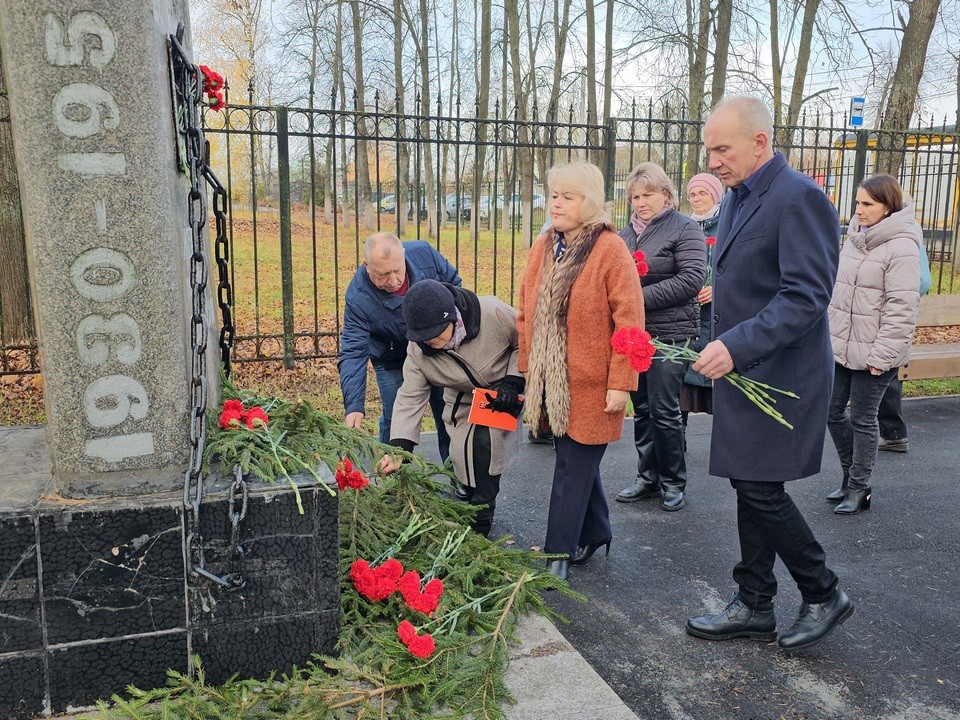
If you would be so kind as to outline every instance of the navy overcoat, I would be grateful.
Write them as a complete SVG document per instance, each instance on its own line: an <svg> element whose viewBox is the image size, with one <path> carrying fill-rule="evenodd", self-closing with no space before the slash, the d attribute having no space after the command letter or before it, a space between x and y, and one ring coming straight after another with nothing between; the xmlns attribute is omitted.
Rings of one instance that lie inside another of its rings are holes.
<svg viewBox="0 0 960 720"><path fill-rule="evenodd" d="M763 413L727 380L714 381L714 411L709 472L717 476L753 481L787 481L820 472L828 406L832 391L834 361L830 344L827 314L838 265L840 227L837 212L822 190L808 177L788 167L785 158L779 153L757 172L761 174L734 222L736 195L728 192L723 202L713 257L713 313L714 337L723 342L733 358L736 370L748 377L798 394L799 401L776 394L776 407L795 428L791 431Z"/></svg>

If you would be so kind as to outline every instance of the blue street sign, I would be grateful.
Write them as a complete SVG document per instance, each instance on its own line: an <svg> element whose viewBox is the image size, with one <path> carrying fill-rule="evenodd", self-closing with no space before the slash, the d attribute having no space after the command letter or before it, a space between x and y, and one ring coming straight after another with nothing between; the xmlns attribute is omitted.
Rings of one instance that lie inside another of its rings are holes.
<svg viewBox="0 0 960 720"><path fill-rule="evenodd" d="M851 99L849 121L851 126L858 127L863 126L863 116L865 104L865 97L853 97Z"/></svg>

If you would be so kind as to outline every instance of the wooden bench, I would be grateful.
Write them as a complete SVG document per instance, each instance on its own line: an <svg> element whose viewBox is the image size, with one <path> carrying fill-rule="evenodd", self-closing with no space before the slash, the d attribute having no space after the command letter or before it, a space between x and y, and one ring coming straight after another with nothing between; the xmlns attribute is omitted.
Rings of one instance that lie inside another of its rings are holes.
<svg viewBox="0 0 960 720"><path fill-rule="evenodd" d="M912 344L909 361L900 368L899 376L901 380L912 380L954 377L960 376L960 342L931 344ZM953 325L960 325L960 295L928 295L921 298L917 327L935 327Z"/></svg>

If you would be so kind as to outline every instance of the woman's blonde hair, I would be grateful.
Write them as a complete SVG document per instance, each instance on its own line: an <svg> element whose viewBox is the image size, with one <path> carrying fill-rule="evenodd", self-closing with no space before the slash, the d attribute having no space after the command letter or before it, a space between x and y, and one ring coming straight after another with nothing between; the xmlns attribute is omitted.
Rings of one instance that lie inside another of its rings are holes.
<svg viewBox="0 0 960 720"><path fill-rule="evenodd" d="M633 186L639 182L646 190L665 193L667 200L667 204L674 209L678 208L679 204L677 196L671 181L661 166L652 162L642 162L628 175L625 186L628 202L633 190Z"/></svg>
<svg viewBox="0 0 960 720"><path fill-rule="evenodd" d="M547 172L547 184L549 192L570 191L584 196L584 201L580 209L580 218L584 226L602 222L613 227L612 217L606 205L603 174L596 165L586 162L558 163Z"/></svg>

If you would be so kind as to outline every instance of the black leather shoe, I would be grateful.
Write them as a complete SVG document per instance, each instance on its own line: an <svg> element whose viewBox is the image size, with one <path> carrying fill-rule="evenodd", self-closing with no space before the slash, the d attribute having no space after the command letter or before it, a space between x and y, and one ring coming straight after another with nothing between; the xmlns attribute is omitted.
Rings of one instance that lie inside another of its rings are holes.
<svg viewBox="0 0 960 720"><path fill-rule="evenodd" d="M567 580L570 562L570 559L565 558L548 561L547 566L548 572L555 575L562 580Z"/></svg>
<svg viewBox="0 0 960 720"><path fill-rule="evenodd" d="M645 480L634 481L632 485L619 492L615 499L619 502L628 503L636 502L642 500L662 497L662 493L659 484L650 482Z"/></svg>
<svg viewBox="0 0 960 720"><path fill-rule="evenodd" d="M834 508L834 514L857 514L870 508L872 497L872 490L869 486L861 489L847 488L843 501Z"/></svg>
<svg viewBox="0 0 960 720"><path fill-rule="evenodd" d="M747 638L767 642L771 642L776 639L776 619L774 610L757 611L740 602L739 596L735 598L720 614L709 616L700 616L688 619L685 632L696 637L712 640L725 640L737 638Z"/></svg>
<svg viewBox="0 0 960 720"><path fill-rule="evenodd" d="M854 612L854 606L844 591L838 589L829 601L818 604L802 604L798 617L792 627L780 636L778 643L781 648L788 651L799 650L813 647L824 641L836 627L846 621Z"/></svg>
<svg viewBox="0 0 960 720"><path fill-rule="evenodd" d="M907 438L895 439L890 439L890 440L881 438L878 445L878 450L891 452L904 453L909 452L909 443Z"/></svg>
<svg viewBox="0 0 960 720"><path fill-rule="evenodd" d="M604 541L598 542L579 547L572 557L570 561L572 565L578 565L585 564L595 553L601 547L606 547L606 555L609 555L609 549L613 538L609 538Z"/></svg>
<svg viewBox="0 0 960 720"><path fill-rule="evenodd" d="M669 512L677 511L683 508L685 504L685 496L683 491L677 491L665 490L660 505L662 510Z"/></svg>

